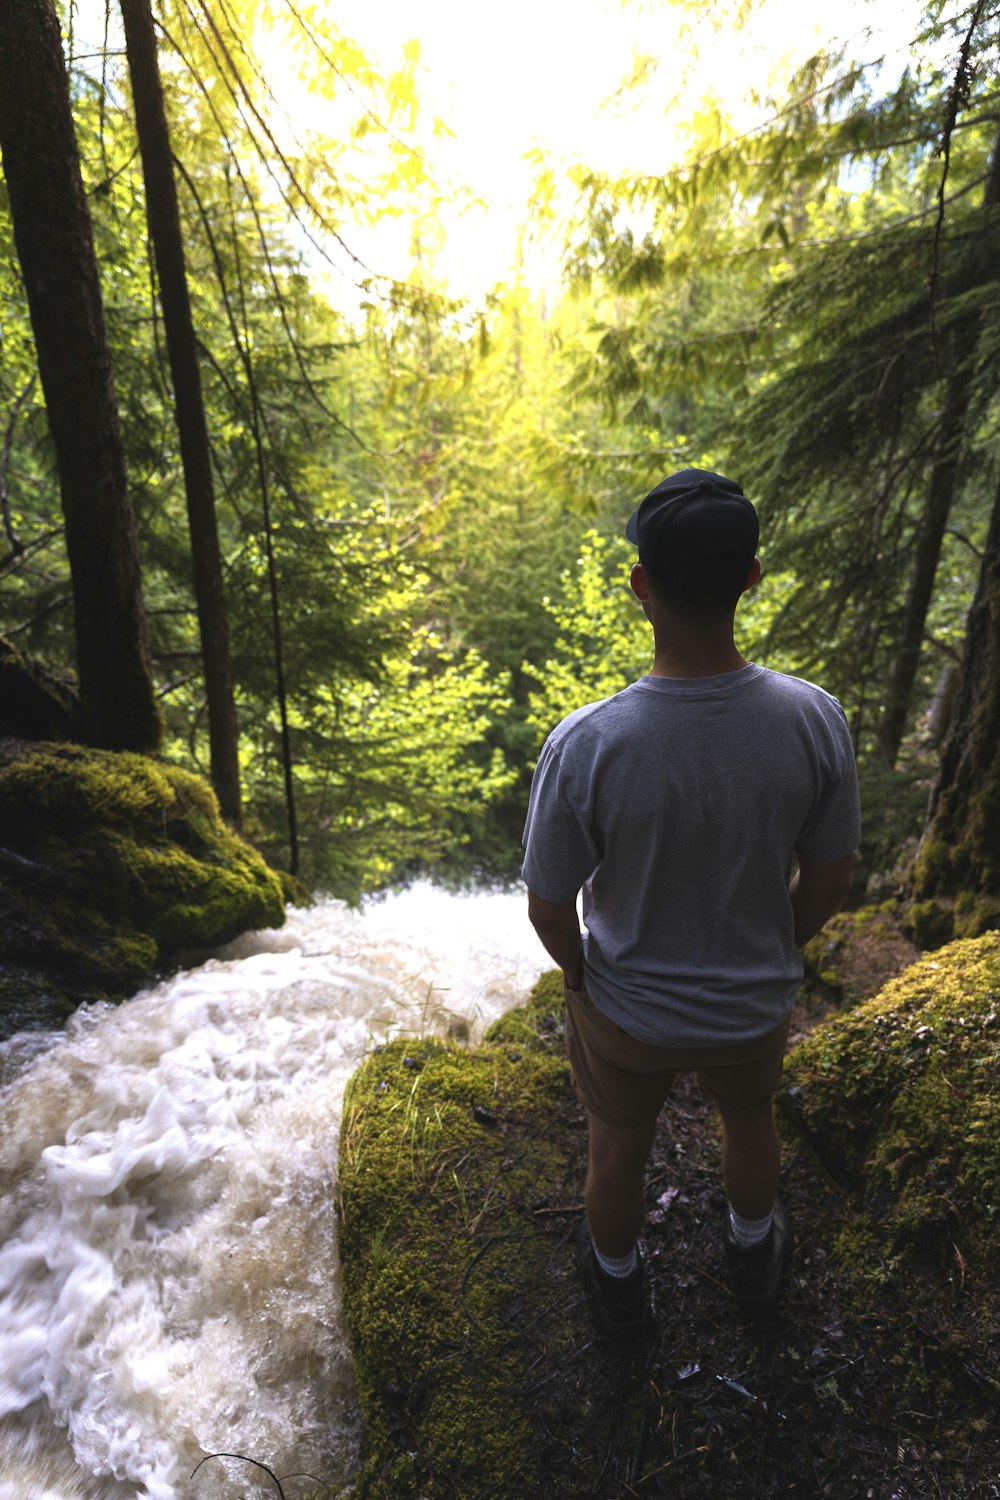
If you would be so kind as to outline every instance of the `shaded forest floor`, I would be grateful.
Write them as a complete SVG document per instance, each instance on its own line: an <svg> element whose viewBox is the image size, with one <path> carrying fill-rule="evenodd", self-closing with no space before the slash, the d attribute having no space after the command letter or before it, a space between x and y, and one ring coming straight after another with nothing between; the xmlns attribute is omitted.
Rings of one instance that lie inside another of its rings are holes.
<svg viewBox="0 0 1000 1500"><path fill-rule="evenodd" d="M722 1250L723 1194L720 1186L715 1118L693 1079L681 1080L659 1127L647 1191L646 1269L653 1312L652 1332L637 1348L619 1348L601 1337L567 1340L566 1330L588 1326L590 1312L575 1273L572 1250L582 1196L582 1173L566 1186L572 1210L543 1205L536 1213L551 1241L549 1306L524 1353L550 1440L546 1461L553 1496L752 1500L781 1495L859 1500L914 1500L1000 1497L1000 1446L995 1393L976 1362L957 1277L951 1287L915 1280L901 1286L886 1281L876 1304L859 1313L855 1286L844 1281L829 1247L844 1217L846 1190L836 1185L806 1146L786 1146L782 1189L797 1240L793 1267L779 1314L765 1326L741 1323L727 1285ZM920 1368L921 1397L910 1395L914 1343Z"/></svg>
<svg viewBox="0 0 1000 1500"><path fill-rule="evenodd" d="M785 1118L782 1189L797 1246L781 1309L766 1325L742 1322L727 1283L721 1239L725 1202L720 1179L717 1119L693 1077L682 1078L660 1119L647 1182L646 1273L652 1316L650 1331L638 1345L620 1347L598 1335L574 1265L573 1244L582 1213L585 1116L568 1083L548 1121L548 1144L565 1163L561 1183L548 1177L542 1199L515 1188L514 1177L538 1147L529 1117L500 1108L482 1138L502 1136L498 1172L510 1171L506 1209L492 1207L489 1191L466 1234L444 1230L436 1252L439 1279L452 1284L443 1259L462 1238L456 1319L434 1353L435 1328L410 1380L397 1362L388 1402L376 1395L381 1435L359 1486L362 1497L411 1494L389 1455L403 1453L416 1467L413 1492L431 1500L499 1500L542 1492L559 1500L697 1500L762 1500L779 1495L874 1500L1000 1500L1000 1384L995 1329L983 1315L993 1295L956 1252L955 1265L867 1263L860 1278L844 1252L843 1229L865 1213L851 1183L838 1180ZM427 1423L434 1389L457 1407L467 1387L491 1383L526 1421L520 1445L512 1426L507 1478L499 1485L479 1467L480 1410L467 1413L465 1441L435 1446ZM871 994L917 955L897 930L879 946L847 924L833 941L844 993ZM806 993L793 1018L797 1040L832 1011L822 992ZM384 1339L370 1338L364 1360L375 1391L387 1388L374 1369ZM390 1098L400 1061L389 1048L377 1067ZM562 1045L555 1013L541 1027L553 1058ZM430 1052L403 1062L434 1071ZM514 1032L500 1046L518 1067Z"/></svg>

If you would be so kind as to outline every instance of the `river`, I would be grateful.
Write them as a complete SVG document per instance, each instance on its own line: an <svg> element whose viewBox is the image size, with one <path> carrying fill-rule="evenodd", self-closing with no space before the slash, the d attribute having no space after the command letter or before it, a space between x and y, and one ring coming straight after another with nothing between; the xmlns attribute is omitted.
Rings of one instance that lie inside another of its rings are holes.
<svg viewBox="0 0 1000 1500"><path fill-rule="evenodd" d="M343 1087L369 1047L389 1034L469 1029L473 1039L494 1016L521 1000L548 962L527 922L523 893L451 894L421 884L356 912L331 899L289 914L285 928L246 935L201 964L140 993L121 1006L84 1007L63 1031L12 1036L0 1049L0 1500L222 1500L278 1494L266 1474L234 1459L199 1460L220 1452L252 1456L281 1478L287 1498L322 1495L348 1480L357 1457L359 1425L339 1295L333 1202Z"/></svg>

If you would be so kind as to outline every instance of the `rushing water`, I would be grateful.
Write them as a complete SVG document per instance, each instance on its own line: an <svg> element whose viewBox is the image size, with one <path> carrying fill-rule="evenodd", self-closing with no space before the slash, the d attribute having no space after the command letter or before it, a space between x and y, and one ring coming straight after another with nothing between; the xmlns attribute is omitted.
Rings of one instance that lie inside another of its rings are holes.
<svg viewBox="0 0 1000 1500"><path fill-rule="evenodd" d="M420 885L356 914L333 900L290 913L284 929L246 935L207 962L139 994L121 1007L84 1007L63 1032L15 1036L0 1047L0 1500L218 1500L278 1493L265 1475L233 1460L212 1460L190 1477L206 1453L249 1454L283 1477L289 1500L347 1480L357 1452L358 1424L340 1304L332 1201L343 1087L368 1047L388 1033L481 1027L522 997L546 963L517 893L455 896Z"/></svg>

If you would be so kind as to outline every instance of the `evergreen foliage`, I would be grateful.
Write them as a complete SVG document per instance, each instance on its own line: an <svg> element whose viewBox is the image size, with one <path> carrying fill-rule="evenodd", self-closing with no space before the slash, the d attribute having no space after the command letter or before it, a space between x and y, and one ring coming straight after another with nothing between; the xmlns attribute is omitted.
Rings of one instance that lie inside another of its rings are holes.
<svg viewBox="0 0 1000 1500"><path fill-rule="evenodd" d="M385 79L318 6L267 15L255 0L171 0L157 9L160 55L213 468L249 828L272 858L349 898L433 863L456 878L515 873L529 772L546 732L570 708L621 687L649 665L649 630L628 593L623 525L638 499L670 468L693 463L729 470L761 507L763 579L738 612L740 648L764 664L818 679L843 700L875 800L907 811L879 822L877 861L893 865L897 827L911 832L909 782L928 773L919 720L945 670L957 667L994 493L997 365L996 14L985 2L933 6L898 77L885 60L817 54L766 105L765 124L742 130L711 98L689 119L687 155L663 174L614 178L579 168L580 216L567 242L567 294L542 301L518 275L479 309L463 306L435 281L427 167L406 140L418 104L415 50ZM183 492L131 104L111 36L107 57L71 64L74 116L100 272L139 542L157 692L171 759L207 771L208 735ZM51 449L5 194L0 196L0 293L3 299L0 597L10 645L57 671L73 658L72 596ZM281 114L262 61L265 20L295 37L309 86L339 100L348 126L337 141L309 139ZM414 268L406 283L386 283L350 256L351 223L403 210L414 214ZM325 300L319 269L334 263L365 287L366 305L352 320Z"/></svg>

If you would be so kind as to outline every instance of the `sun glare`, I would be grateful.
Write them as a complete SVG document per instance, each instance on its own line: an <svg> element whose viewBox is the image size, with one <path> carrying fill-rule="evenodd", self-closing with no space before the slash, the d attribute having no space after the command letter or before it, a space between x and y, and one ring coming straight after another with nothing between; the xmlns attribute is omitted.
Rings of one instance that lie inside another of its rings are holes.
<svg viewBox="0 0 1000 1500"><path fill-rule="evenodd" d="M665 173L683 157L691 116L714 105L739 129L751 128L788 75L822 44L871 32L863 52L901 68L917 7L892 0L837 0L822 9L793 0L761 0L737 26L738 2L686 6L662 0L572 0L511 0L501 9L474 8L461 0L425 0L417 7L399 0L337 0L335 21L386 73L399 66L406 42L420 42L417 84L420 109L411 140L429 167L440 231L434 235L418 207L349 232L350 247L372 271L405 279L413 273L415 232L419 233L424 273L457 296L477 300L518 269L533 281L555 278L559 261L552 236L529 234L534 190L540 168L550 166L555 186L554 216L569 202L569 168L580 164L605 173ZM279 47L269 53L269 77L299 126L333 133L345 120L333 104L305 100L296 62ZM358 268L345 264L341 275L327 277L327 291L340 305L351 305Z"/></svg>
<svg viewBox="0 0 1000 1500"><path fill-rule="evenodd" d="M673 0L509 0L501 9L470 6L466 0L327 0L329 19L385 76L402 67L406 47L417 43L415 82L418 106L414 121L387 121L398 147L415 153L425 167L425 186L408 198L377 194L366 212L345 210L341 232L351 254L332 245L329 264L306 247L309 264L328 297L348 314L358 308L366 275L411 280L415 274L473 303L518 273L534 285L556 280L559 262L556 228L571 199L570 171L575 165L610 174L663 174L684 158L690 123L696 114L716 106L732 129L747 130L763 117L769 95L780 95L791 72L819 47L854 37L853 55L886 56L889 71L901 71L920 6L913 0L835 0L820 9L795 0L711 0L711 4ZM299 7L277 0L267 7L255 47L280 119L274 128L300 148L314 136L342 144L367 104L363 89L323 88L326 64L316 48L290 41ZM373 128L352 150L348 168L369 185L387 170L387 136ZM104 0L76 0L77 35L89 38L95 53L104 27ZM548 219L535 196L540 174L549 171Z"/></svg>

